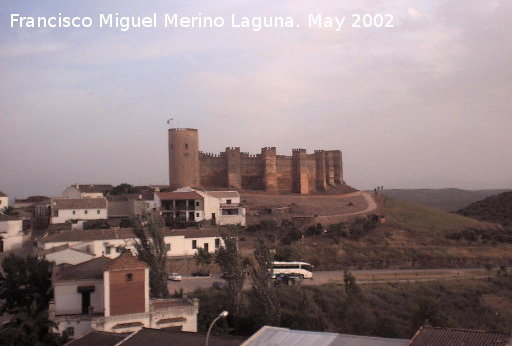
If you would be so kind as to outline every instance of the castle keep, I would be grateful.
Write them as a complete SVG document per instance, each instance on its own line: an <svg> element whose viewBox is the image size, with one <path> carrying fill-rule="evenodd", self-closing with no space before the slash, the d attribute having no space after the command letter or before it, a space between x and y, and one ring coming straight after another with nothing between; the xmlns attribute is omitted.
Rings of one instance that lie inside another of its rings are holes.
<svg viewBox="0 0 512 346"><path fill-rule="evenodd" d="M307 154L306 149L292 149L292 156L276 155L276 147L266 147L261 149L261 153L253 155L240 151L240 147L229 147L223 152L219 154L204 153L199 151L198 129L186 128L170 128L169 133L169 171L170 187L177 188L186 186L197 187L221 187L252 190L262 190L269 193L292 192L303 194L326 191L329 186L343 184L342 155L341 150L315 150L313 154Z"/></svg>

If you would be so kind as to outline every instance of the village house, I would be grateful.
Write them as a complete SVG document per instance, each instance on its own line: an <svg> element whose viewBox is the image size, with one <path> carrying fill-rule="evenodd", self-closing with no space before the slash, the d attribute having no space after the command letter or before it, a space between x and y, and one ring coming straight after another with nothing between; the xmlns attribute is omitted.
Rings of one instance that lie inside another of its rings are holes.
<svg viewBox="0 0 512 346"><path fill-rule="evenodd" d="M40 229L44 229L48 227L50 219L50 210L51 198L44 196L31 196L24 199L15 199L14 203L12 206L14 210L20 217L23 221L25 227L30 227Z"/></svg>
<svg viewBox="0 0 512 346"><path fill-rule="evenodd" d="M0 213L2 213L3 209L7 208L9 205L8 197L4 192L0 191Z"/></svg>
<svg viewBox="0 0 512 346"><path fill-rule="evenodd" d="M38 256L52 262L56 265L65 264L69 264L73 265L88 261L95 258L95 255L86 251L71 247L67 243L59 246L53 247L46 250L42 250L38 251Z"/></svg>
<svg viewBox="0 0 512 346"><path fill-rule="evenodd" d="M151 191L144 191L140 193L117 195L111 195L107 197L108 203L108 212L109 218L120 218L139 217L149 212L156 210L156 204L154 200L154 193Z"/></svg>
<svg viewBox="0 0 512 346"><path fill-rule="evenodd" d="M213 224L218 225L232 225L239 224L245 227L246 219L246 214L245 209L240 204L240 194L236 191L203 191L186 187L170 192L155 192L155 200L157 208L167 224L174 222L200 222L209 221Z"/></svg>
<svg viewBox="0 0 512 346"><path fill-rule="evenodd" d="M24 234L22 221L20 218L6 215L0 213L0 252L10 251L23 248L23 242L27 240L30 236L30 233Z"/></svg>
<svg viewBox="0 0 512 346"><path fill-rule="evenodd" d="M50 303L49 312L50 319L55 322L59 333L66 332L73 338L79 337L92 330L121 333L134 332L144 327L151 328L171 328L191 332L197 332L198 300L185 298L161 299L149 299L149 269L147 265L132 255L130 251L126 251L114 260L103 256L75 265L62 265L56 267L52 279L54 294L54 300Z"/></svg>
<svg viewBox="0 0 512 346"><path fill-rule="evenodd" d="M83 225L83 221L94 220L108 219L107 200L103 197L101 198L80 198L76 199L66 198L53 198L51 201L51 218L50 220L51 224L71 223L77 226L73 228L81 229Z"/></svg>
<svg viewBox="0 0 512 346"><path fill-rule="evenodd" d="M72 199L81 198L100 198L106 196L113 188L113 186L108 184L80 184L76 183L78 184L73 184L68 187L64 190L62 194L64 198L74 198Z"/></svg>
<svg viewBox="0 0 512 346"><path fill-rule="evenodd" d="M136 238L132 229L124 228L112 228L110 229L98 229L65 231L54 234L47 234L38 241L38 248L41 253L48 250L65 245L71 248L94 255L96 257L104 256L110 258L117 258L126 248L135 252L135 246ZM164 229L164 241L166 245L167 253L167 257L187 257L192 256L196 253L198 248L203 248L210 252L214 252L223 242L217 230L206 230L190 229L178 230ZM58 256L61 259L66 257Z"/></svg>

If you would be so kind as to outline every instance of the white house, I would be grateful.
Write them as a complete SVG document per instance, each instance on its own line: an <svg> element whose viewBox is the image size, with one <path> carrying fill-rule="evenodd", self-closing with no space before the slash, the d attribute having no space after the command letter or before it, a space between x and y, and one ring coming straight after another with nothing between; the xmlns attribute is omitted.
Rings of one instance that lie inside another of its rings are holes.
<svg viewBox="0 0 512 346"><path fill-rule="evenodd" d="M30 235L25 236L23 232L22 220L16 217L8 216L0 213L0 252L9 251L23 248L23 243L25 239L29 237Z"/></svg>
<svg viewBox="0 0 512 346"><path fill-rule="evenodd" d="M236 191L202 191L187 187L170 192L155 192L155 202L157 207L166 222L195 222L210 221L215 224L222 225L239 224L245 227L245 208L241 207L240 202L240 194Z"/></svg>
<svg viewBox="0 0 512 346"><path fill-rule="evenodd" d="M105 196L109 192L113 189L113 186L108 184L72 184L63 191L63 197L68 198L100 198Z"/></svg>
<svg viewBox="0 0 512 346"><path fill-rule="evenodd" d="M95 258L95 255L86 251L71 247L67 244L63 244L65 245L58 246L39 252L39 257L43 257L49 261L53 262L57 265L64 264L69 264L73 265L88 261Z"/></svg>
<svg viewBox="0 0 512 346"><path fill-rule="evenodd" d="M116 228L106 229L72 230L44 236L38 242L39 251L47 251L53 248L65 245L78 250L89 253L97 257L104 256L110 258L116 258L122 253L123 249L128 249L135 252L135 245L136 239L132 229ZM222 240L217 231L190 229L178 230L164 229L164 240L166 244L168 257L181 257L192 256L196 253L198 248L204 248L210 252L214 252L218 247L222 245Z"/></svg>
<svg viewBox="0 0 512 346"><path fill-rule="evenodd" d="M108 219L107 200L103 197L101 198L80 198L76 199L68 198L53 198L51 201L51 217L50 224L57 224L69 222L74 223L78 221Z"/></svg>
<svg viewBox="0 0 512 346"><path fill-rule="evenodd" d="M0 191L0 213L1 213L3 209L8 207L9 205L8 197L4 192Z"/></svg>
<svg viewBox="0 0 512 346"><path fill-rule="evenodd" d="M54 301L50 303L49 312L50 319L56 323L59 332L67 331L74 338L79 337L92 330L122 333L130 333L145 328L176 328L183 331L197 332L198 299L193 300L186 298L164 299L149 299L149 269L147 265L139 260L127 250L115 260L105 257L99 257L76 265L56 267L52 280L54 292Z"/></svg>

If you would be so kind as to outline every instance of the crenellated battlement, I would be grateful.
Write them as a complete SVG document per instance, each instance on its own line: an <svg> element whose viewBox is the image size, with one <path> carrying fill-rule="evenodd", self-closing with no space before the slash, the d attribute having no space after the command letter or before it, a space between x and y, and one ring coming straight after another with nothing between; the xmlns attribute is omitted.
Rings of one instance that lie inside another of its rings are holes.
<svg viewBox="0 0 512 346"><path fill-rule="evenodd" d="M342 155L341 150L329 150L317 149L308 154L306 148L293 148L290 155L277 155L277 148L273 146L262 147L260 153L253 154L241 151L241 147L232 146L226 147L224 152L216 153L198 151L198 130L190 128L170 128L169 133L169 149L170 185L174 187L195 186L223 187L237 189L262 190L268 193L291 192L306 194L318 191L325 191L327 185L343 184Z"/></svg>
<svg viewBox="0 0 512 346"><path fill-rule="evenodd" d="M201 158L221 158L225 156L221 153L209 153L200 151L199 154Z"/></svg>
<svg viewBox="0 0 512 346"><path fill-rule="evenodd" d="M191 131L196 132L199 130L192 128L171 128L168 130L173 132L178 131Z"/></svg>

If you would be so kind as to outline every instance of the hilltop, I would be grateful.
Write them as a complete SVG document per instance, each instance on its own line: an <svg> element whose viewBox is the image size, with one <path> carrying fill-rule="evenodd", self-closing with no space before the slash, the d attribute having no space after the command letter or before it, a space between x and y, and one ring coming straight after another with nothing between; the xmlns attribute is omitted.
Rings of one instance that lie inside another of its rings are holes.
<svg viewBox="0 0 512 346"><path fill-rule="evenodd" d="M482 200L475 202L464 208L457 211L458 214L474 218L479 220L499 223L505 226L512 225L512 191L498 194L499 195L490 196Z"/></svg>
<svg viewBox="0 0 512 346"><path fill-rule="evenodd" d="M472 203L489 196L501 193L509 190L502 189L496 190L464 190L453 188L446 188L444 189L395 189L385 190L384 194L391 197L444 210L449 211L455 211L465 207Z"/></svg>

